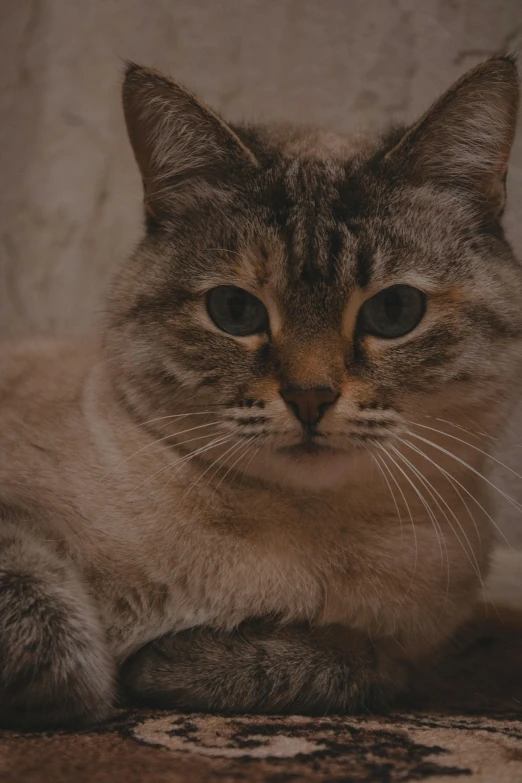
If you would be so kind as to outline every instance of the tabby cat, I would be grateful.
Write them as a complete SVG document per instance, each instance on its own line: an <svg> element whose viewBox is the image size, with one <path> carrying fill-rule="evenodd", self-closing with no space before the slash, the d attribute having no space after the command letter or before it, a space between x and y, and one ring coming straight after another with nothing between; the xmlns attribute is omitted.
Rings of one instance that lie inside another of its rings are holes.
<svg viewBox="0 0 522 783"><path fill-rule="evenodd" d="M468 72L415 124L369 140L298 127L227 124L186 90L157 72L130 63L123 86L123 105L130 139L143 180L147 231L132 257L116 275L98 342L36 339L2 347L0 429L0 721L15 727L95 722L109 715L121 692L135 701L203 710L321 712L355 710L383 703L408 688L409 668L441 644L471 612L487 570L494 534L484 479L487 445L503 423L514 388L522 336L522 271L501 230L506 171L516 123L519 83L513 58L498 55Z"/></svg>

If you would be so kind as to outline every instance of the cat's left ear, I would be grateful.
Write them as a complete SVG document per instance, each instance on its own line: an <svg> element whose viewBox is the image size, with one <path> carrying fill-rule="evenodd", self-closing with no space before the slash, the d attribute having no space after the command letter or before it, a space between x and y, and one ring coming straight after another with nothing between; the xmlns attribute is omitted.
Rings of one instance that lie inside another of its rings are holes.
<svg viewBox="0 0 522 783"><path fill-rule="evenodd" d="M386 155L386 159L397 164L400 170L412 181L429 182L456 187L473 193L489 214L496 216L501 213L505 200L505 180L510 152L514 140L519 99L519 80L514 58L499 56L482 63L463 76L441 97Z"/></svg>
<svg viewBox="0 0 522 783"><path fill-rule="evenodd" d="M126 70L122 92L123 105L129 138L142 176L146 211L155 218L161 218L162 214L171 212L180 200L185 201L205 183L222 181L238 166L258 166L255 157L226 123L193 95L178 84L156 71L129 63Z"/></svg>

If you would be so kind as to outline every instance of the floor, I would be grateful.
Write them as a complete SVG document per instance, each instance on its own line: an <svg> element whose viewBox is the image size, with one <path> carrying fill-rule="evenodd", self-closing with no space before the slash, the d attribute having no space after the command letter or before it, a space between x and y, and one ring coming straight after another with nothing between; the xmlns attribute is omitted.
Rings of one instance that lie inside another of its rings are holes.
<svg viewBox="0 0 522 783"><path fill-rule="evenodd" d="M336 716L313 718L301 716L224 716L155 711L124 710L108 724L76 733L58 732L23 735L7 731L0 733L0 780L5 783L183 783L202 781L226 783L283 783L299 781L318 783L440 781L459 779L473 783L521 783L522 774L522 615L507 612L478 616L453 643L441 664L428 663L428 669L413 675L411 702L382 715Z"/></svg>

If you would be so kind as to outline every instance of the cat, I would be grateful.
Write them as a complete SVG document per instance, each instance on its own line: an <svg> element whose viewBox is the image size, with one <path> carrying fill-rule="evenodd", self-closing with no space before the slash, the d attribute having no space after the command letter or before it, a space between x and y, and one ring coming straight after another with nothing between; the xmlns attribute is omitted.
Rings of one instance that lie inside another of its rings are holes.
<svg viewBox="0 0 522 783"><path fill-rule="evenodd" d="M116 274L97 341L38 338L2 347L0 393L0 722L10 726L79 725L107 718L121 694L137 702L202 710L326 712L377 708L408 689L409 668L442 644L471 615L488 568L494 533L484 472L488 439L501 428L515 392L522 337L522 270L501 230L506 172L516 124L519 77L512 57L496 56L468 72L414 124L371 139L285 125L229 125L187 91L158 72L129 63L123 85L123 105L129 136L143 180L146 230L132 258Z"/></svg>

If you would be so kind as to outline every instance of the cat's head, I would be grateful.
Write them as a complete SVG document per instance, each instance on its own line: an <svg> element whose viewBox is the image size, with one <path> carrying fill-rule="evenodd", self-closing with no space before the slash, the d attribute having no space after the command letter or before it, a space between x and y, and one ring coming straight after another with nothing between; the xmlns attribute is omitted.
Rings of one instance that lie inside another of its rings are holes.
<svg viewBox="0 0 522 783"><path fill-rule="evenodd" d="M522 332L522 272L504 237L500 222L504 204L507 164L515 130L518 99L518 74L511 58L498 57L481 64L458 81L416 124L367 143L307 129L230 126L185 90L157 72L131 65L127 71L122 94L129 135L144 182L147 231L134 256L115 281L107 341L115 382L130 407L155 433L187 432L176 438L186 450L231 468L298 487L315 489L340 484L354 467L354 455L386 449L418 423L442 419L458 424L495 413L509 386Z"/></svg>

